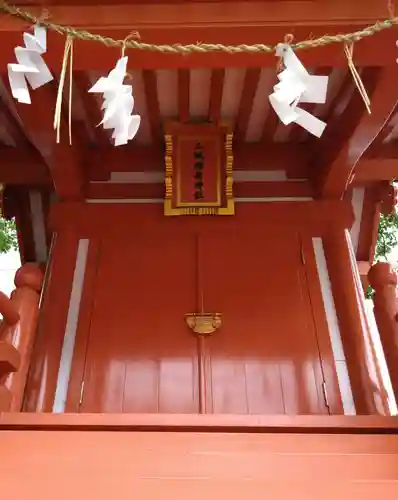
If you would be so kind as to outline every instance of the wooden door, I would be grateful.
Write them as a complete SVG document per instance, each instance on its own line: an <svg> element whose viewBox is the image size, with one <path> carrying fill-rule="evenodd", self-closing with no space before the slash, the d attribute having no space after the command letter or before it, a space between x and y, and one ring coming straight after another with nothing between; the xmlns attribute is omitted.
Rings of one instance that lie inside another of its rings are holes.
<svg viewBox="0 0 398 500"><path fill-rule="evenodd" d="M318 414L327 413L322 385L323 379L317 339L314 327L301 252L301 245L297 234L275 234L237 232L201 238L199 254L200 259L199 266L205 312L222 312L222 326L214 335L203 340L204 376L206 383L206 409L208 413L262 414Z"/></svg>
<svg viewBox="0 0 398 500"><path fill-rule="evenodd" d="M101 251L84 373L84 395L80 412L183 413L290 414L318 414L326 412L322 389L322 370L297 234L268 236L252 231L247 232L187 232L182 231L145 233L134 239L102 241ZM201 309L201 296L205 312L221 312L223 326L209 338L196 338L184 322L184 314Z"/></svg>
<svg viewBox="0 0 398 500"><path fill-rule="evenodd" d="M127 237L121 241L108 240L102 241L98 276L95 285L95 298L90 329L84 378L84 395L80 412L155 412L198 413L197 353L196 339L188 333L184 321L184 313L192 308L196 298L196 238L192 235L181 234L170 237L165 233L155 235L148 232L134 239Z"/></svg>

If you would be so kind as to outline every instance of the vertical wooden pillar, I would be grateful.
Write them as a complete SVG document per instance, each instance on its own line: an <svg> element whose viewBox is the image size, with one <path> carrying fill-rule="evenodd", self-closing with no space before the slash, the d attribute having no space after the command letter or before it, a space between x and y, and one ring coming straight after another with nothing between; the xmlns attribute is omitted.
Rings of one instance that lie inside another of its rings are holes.
<svg viewBox="0 0 398 500"><path fill-rule="evenodd" d="M373 297L375 317L389 372L396 401L398 401L398 306L396 293L397 279L397 275L393 270L389 263L379 262L372 266L368 274L369 281L375 292Z"/></svg>
<svg viewBox="0 0 398 500"><path fill-rule="evenodd" d="M24 411L33 412L52 412L66 323L76 259L78 241L76 236L71 232L65 231L56 236L48 266L47 278L40 312L38 330L31 363L25 394Z"/></svg>
<svg viewBox="0 0 398 500"><path fill-rule="evenodd" d="M374 395L376 384L372 379L368 364L366 337L368 333L365 329L362 318L361 304L358 299L358 292L351 262L350 252L345 229L331 229L323 239L325 253L342 340L357 414L374 414L381 413L376 406Z"/></svg>

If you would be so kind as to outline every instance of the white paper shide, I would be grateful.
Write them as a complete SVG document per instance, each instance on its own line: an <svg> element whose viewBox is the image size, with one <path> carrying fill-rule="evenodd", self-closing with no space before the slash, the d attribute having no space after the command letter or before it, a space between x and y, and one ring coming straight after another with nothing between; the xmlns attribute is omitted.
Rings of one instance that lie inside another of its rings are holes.
<svg viewBox="0 0 398 500"><path fill-rule="evenodd" d="M16 47L14 50L17 61L17 63L8 64L8 74L11 91L14 98L21 103L30 104L31 100L28 85L34 90L53 80L53 77L41 55L46 52L46 44L47 40L46 33L46 28L35 24L33 34L25 32L23 36L25 47Z"/></svg>
<svg viewBox="0 0 398 500"><path fill-rule="evenodd" d="M298 103L312 103L321 104L326 102L326 98L328 81L329 76L310 75L295 54L291 47L285 44L280 44L276 52L277 57L282 57L285 69L278 75L279 83L274 86L274 91L269 97L270 103L283 124L287 125L294 122L302 127L315 136L321 137L327 124L305 110L298 107Z"/></svg>
<svg viewBox="0 0 398 500"><path fill-rule="evenodd" d="M140 126L141 118L139 115L133 115L134 101L131 85L125 85L123 82L126 75L128 57L122 57L107 77L101 77L88 92L102 93L104 100L102 107L104 111L103 119L99 125L103 125L104 129L114 129L112 136L115 146L123 145L134 138Z"/></svg>

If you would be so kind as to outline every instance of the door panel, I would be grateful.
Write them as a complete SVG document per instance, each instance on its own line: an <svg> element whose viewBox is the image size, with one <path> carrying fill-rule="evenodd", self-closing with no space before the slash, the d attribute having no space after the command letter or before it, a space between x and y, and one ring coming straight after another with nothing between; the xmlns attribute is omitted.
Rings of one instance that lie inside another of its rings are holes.
<svg viewBox="0 0 398 500"><path fill-rule="evenodd" d="M184 313L191 311L196 299L196 241L194 235L169 235L162 233L152 235L148 233L133 239L102 241L99 271L95 289L95 300L92 317L86 363L83 402L79 411L86 412L161 412L198 413L197 347L196 339L191 335L184 322Z"/></svg>
<svg viewBox="0 0 398 500"><path fill-rule="evenodd" d="M327 413L322 393L322 375L317 341L312 320L309 296L307 292L298 236L294 234L274 237L257 234L234 233L201 238L200 249L200 271L205 312L222 312L222 327L211 336L203 340L204 345L207 386L207 409L215 413L265 413L312 414Z"/></svg>
<svg viewBox="0 0 398 500"><path fill-rule="evenodd" d="M155 227L150 232L140 232L136 238L102 241L87 351L81 412L198 413L201 408L208 413L263 414L319 414L327 412L322 392L322 372L298 236L294 234L267 236L242 231L233 233L229 230L189 233L179 228L169 232ZM222 312L222 326L212 337L196 339L184 322L185 313L201 309L202 303L205 312Z"/></svg>

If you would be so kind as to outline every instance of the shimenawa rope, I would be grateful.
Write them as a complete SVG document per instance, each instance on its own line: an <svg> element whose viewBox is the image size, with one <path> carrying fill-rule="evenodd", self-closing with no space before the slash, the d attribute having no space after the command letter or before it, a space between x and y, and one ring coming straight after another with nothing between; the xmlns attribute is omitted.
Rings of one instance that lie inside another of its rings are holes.
<svg viewBox="0 0 398 500"><path fill-rule="evenodd" d="M98 42L108 46L116 46L133 49L140 50L173 54L183 54L217 52L221 52L233 54L238 53L274 53L278 45L272 45L258 44L250 45L244 44L234 45L212 44L207 43L185 44L168 44L160 45L142 42L137 40L118 40L98 34L94 34L87 31L50 22L46 19L42 20L25 11L3 2L0 5L0 11L12 16L20 18L32 24L39 22L48 29L65 35L71 38ZM316 39L300 41L290 45L295 50L313 48L338 43L349 44L359 41L364 38L372 36L386 29L388 29L398 24L398 17L391 17L391 18L374 24L356 32L332 35L325 35Z"/></svg>

